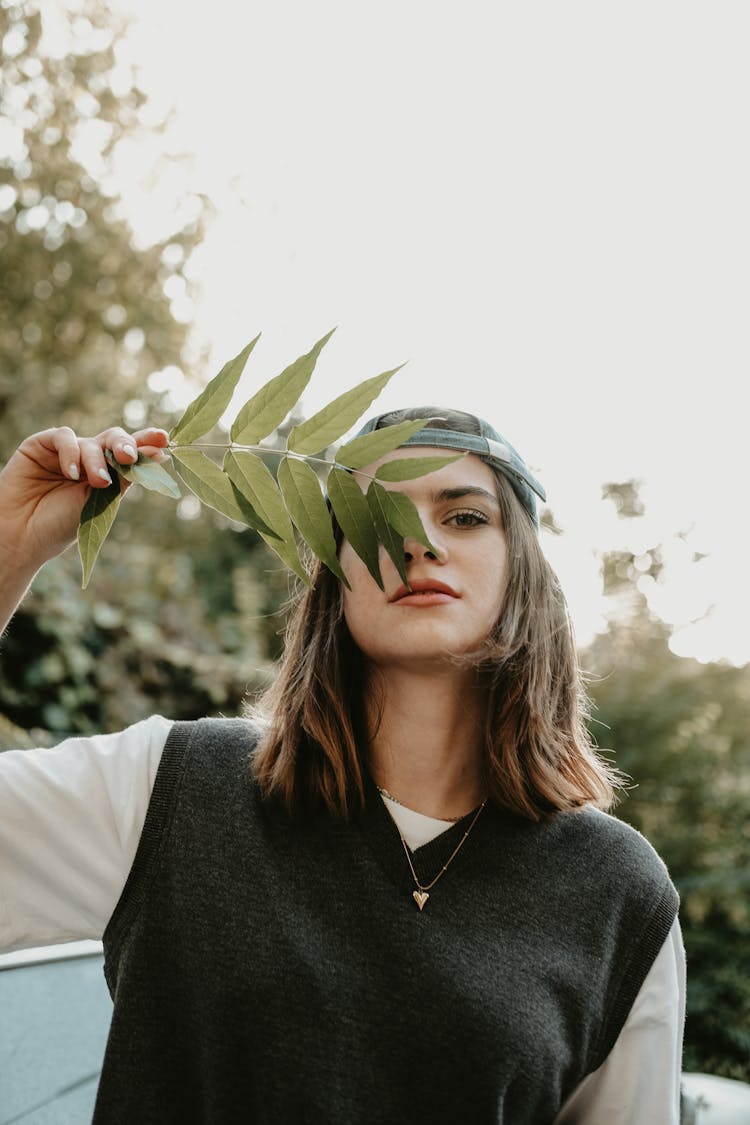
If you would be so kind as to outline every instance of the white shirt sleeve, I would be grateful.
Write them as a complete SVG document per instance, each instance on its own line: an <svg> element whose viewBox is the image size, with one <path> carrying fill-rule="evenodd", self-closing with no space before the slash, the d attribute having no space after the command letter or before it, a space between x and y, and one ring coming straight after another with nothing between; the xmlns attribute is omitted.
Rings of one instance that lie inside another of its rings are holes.
<svg viewBox="0 0 750 1125"><path fill-rule="evenodd" d="M685 1013L685 956L679 923L676 919L641 988L615 1044L604 1063L584 1080L567 1101L554 1121L554 1125L638 1125L644 1122L657 1122L661 1125L678 1125L680 1118L680 1084L682 1060L682 1043Z"/></svg>
<svg viewBox="0 0 750 1125"><path fill-rule="evenodd" d="M115 734L71 738L50 749L17 750L0 753L0 950L11 950L85 939L100 939L120 896L131 867L141 833L157 769L172 722L155 715Z"/></svg>

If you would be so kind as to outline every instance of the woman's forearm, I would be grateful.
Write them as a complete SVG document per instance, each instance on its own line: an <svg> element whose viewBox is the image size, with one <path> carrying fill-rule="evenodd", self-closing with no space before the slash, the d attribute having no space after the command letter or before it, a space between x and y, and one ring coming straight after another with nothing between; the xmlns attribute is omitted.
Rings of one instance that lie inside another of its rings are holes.
<svg viewBox="0 0 750 1125"><path fill-rule="evenodd" d="M4 631L29 588L41 564L29 559L25 560L19 559L14 551L7 545L0 544L0 636Z"/></svg>

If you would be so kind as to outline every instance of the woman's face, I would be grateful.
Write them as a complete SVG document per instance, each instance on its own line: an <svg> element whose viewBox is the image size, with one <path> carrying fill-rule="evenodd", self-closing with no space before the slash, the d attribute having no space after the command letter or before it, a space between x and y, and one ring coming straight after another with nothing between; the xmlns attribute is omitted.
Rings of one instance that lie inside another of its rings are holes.
<svg viewBox="0 0 750 1125"><path fill-rule="evenodd" d="M507 552L494 472L475 455L469 454L435 472L411 481L383 485L408 495L417 508L428 538L440 554L435 558L422 544L408 539L404 542L406 570L412 592L406 590L390 557L381 546L380 564L385 590L381 591L346 539L339 550L342 567L352 587L343 591L344 616L353 638L366 657L381 667L402 665L413 671L438 665L447 657L473 650L487 637L502 609L507 577ZM449 454L443 448L407 447L395 451L362 470L361 484L364 489L376 468L389 460Z"/></svg>

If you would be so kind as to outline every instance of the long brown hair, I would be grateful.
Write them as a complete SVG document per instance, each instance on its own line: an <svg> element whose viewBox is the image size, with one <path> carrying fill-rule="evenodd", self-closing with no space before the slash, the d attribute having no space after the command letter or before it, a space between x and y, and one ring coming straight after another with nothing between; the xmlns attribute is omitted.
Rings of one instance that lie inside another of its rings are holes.
<svg viewBox="0 0 750 1125"><path fill-rule="evenodd" d="M474 665L486 692L485 763L491 801L533 821L590 804L606 809L613 803L619 776L596 753L586 727L587 705L568 609L558 580L543 553L530 515L519 500L506 475L494 469L508 552L507 588L501 613L480 650L459 658ZM342 592L338 579L320 562L312 567L312 586L301 591L288 622L284 651L275 681L251 710L264 721L264 731L253 759L253 768L264 795L279 798L291 813L323 806L344 819L364 801L365 750L368 743L364 688L367 679L364 657L352 639L344 618Z"/></svg>

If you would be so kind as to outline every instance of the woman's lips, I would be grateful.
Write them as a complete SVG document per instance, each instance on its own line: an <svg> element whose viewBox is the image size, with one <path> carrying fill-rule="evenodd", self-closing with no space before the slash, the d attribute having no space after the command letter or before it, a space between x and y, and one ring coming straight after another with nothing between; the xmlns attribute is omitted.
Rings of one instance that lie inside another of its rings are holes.
<svg viewBox="0 0 750 1125"><path fill-rule="evenodd" d="M389 600L391 604L396 604L400 606L420 606L425 607L449 603L459 597L458 593L449 586L438 581L430 580L416 581L410 583L410 589L402 585L395 592Z"/></svg>

